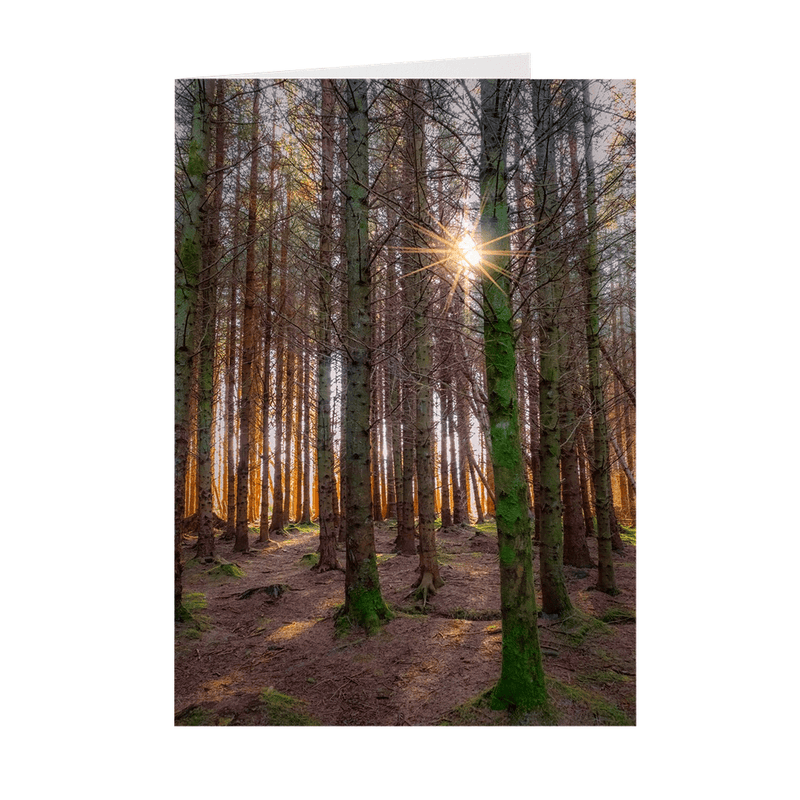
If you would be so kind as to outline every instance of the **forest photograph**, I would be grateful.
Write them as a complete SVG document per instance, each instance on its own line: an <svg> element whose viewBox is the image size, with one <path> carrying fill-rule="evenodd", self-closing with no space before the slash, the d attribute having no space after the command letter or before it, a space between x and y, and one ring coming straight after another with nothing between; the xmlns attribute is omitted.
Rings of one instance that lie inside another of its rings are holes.
<svg viewBox="0 0 800 800"><path fill-rule="evenodd" d="M636 87L634 79L218 78L175 80L174 496L174 726L636 726Z"/></svg>

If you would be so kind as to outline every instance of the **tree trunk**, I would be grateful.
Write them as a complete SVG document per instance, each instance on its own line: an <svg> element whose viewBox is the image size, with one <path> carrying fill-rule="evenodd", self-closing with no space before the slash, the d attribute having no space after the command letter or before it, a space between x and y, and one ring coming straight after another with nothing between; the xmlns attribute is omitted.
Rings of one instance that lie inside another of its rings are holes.
<svg viewBox="0 0 800 800"><path fill-rule="evenodd" d="M448 448L449 439L452 435L450 428L450 402L448 389L449 377L444 371L440 386L440 412L442 435L440 447L441 512L441 528L449 528L453 524L451 511L450 498Z"/></svg>
<svg viewBox="0 0 800 800"><path fill-rule="evenodd" d="M243 331L242 360L240 374L241 398L239 414L239 453L237 473L237 510L234 552L249 552L248 503L250 456L250 429L254 395L252 371L255 351L254 333L255 279L255 250L257 211L258 165L259 155L258 148L260 81L255 79L252 112L252 136L251 141L252 153L249 192Z"/></svg>
<svg viewBox="0 0 800 800"><path fill-rule="evenodd" d="M338 562L336 551L336 528L334 522L334 474L333 443L331 429L331 297L333 247L333 166L335 95L334 81L325 78L322 83L321 132L321 167L322 179L320 209L320 265L318 285L317 336L319 351L317 366L317 409L316 448L320 536L319 559L316 569L320 572L341 568Z"/></svg>
<svg viewBox="0 0 800 800"><path fill-rule="evenodd" d="M213 80L204 80L206 96L213 95L217 113L215 132L215 159L214 168L218 182L212 190L209 215L204 229L206 233L206 241L202 247L202 266L199 284L197 321L200 334L198 345L199 355L197 421L198 438L197 455L197 486L198 498L197 557L205 562L213 560L215 552L215 540L212 520L213 510L211 450L213 409L215 318L213 300L216 288L214 276L216 272L219 255L219 235L222 194L221 178L224 160L225 142L224 121L221 117L222 111L220 82Z"/></svg>
<svg viewBox="0 0 800 800"><path fill-rule="evenodd" d="M561 336L559 315L563 297L563 282L559 230L556 223L559 205L555 164L555 137L550 82L546 80L534 81L536 137L536 204L538 219L536 243L541 306L539 332L540 374L539 390L540 414L540 471L542 524L539 536L543 612L549 614L567 615L572 609L563 573L563 539L560 466L561 450L559 423L559 386L561 378L559 344Z"/></svg>
<svg viewBox="0 0 800 800"><path fill-rule="evenodd" d="M508 271L509 257L501 252L509 232L506 191L505 140L510 81L481 80L481 200L482 282L488 410L495 489L501 587L502 653L501 676L493 691L491 705L496 710L510 708L529 710L545 704L547 697L538 638L537 617L525 475L520 443L515 372L516 363Z"/></svg>
<svg viewBox="0 0 800 800"><path fill-rule="evenodd" d="M562 405L563 430L572 432L562 447L561 463L562 481L562 497L564 509L564 540L563 563L577 567L585 567L594 566L587 544L587 531L583 515L577 446L577 436L575 415L567 397L562 395L561 401Z"/></svg>
<svg viewBox="0 0 800 800"><path fill-rule="evenodd" d="M436 549L435 530L434 467L432 454L433 436L432 370L431 335L428 318L430 299L430 276L421 253L411 254L410 260L414 275L407 277L414 283L414 329L416 346L415 371L417 380L416 403L416 453L417 493L419 516L419 560L418 577L414 585L425 599L428 593L434 593L444 582L440 577ZM423 97L417 80L409 80L409 99L407 136L408 160L413 170L413 192L410 213L412 224L412 239L416 248L423 248L427 245L419 229L424 225L427 209L425 178L426 160L422 114Z"/></svg>
<svg viewBox="0 0 800 800"><path fill-rule="evenodd" d="M296 353L294 344L289 337L287 342L285 376L285 412L286 416L284 430L285 458L283 469L284 483L283 508L283 519L285 524L291 521L291 505L293 482L293 472L292 468L293 460L292 448L295 441L294 420Z"/></svg>
<svg viewBox="0 0 800 800"><path fill-rule="evenodd" d="M201 265L201 238L203 226L203 203L205 198L208 149L208 107L205 89L200 80L192 81L193 105L192 131L189 147L184 193L187 210L182 222L181 236L175 266L175 457L174 512L175 534L175 621L182 619L182 581L181 548L184 517L186 513L186 478L190 433L192 358L195 351L195 314Z"/></svg>
<svg viewBox="0 0 800 800"><path fill-rule="evenodd" d="M582 508L584 520L586 528L586 537L595 537L595 529L594 514L592 508L590 479L587 468L587 460L585 456L586 446L584 442L584 436L581 432L582 448L578 458Z"/></svg>
<svg viewBox="0 0 800 800"><path fill-rule="evenodd" d="M275 388L276 396L275 423L276 429L275 438L273 496L272 516L269 527L269 533L282 533L285 523L283 513L284 504L283 489L283 457L284 439L283 434L284 404L284 365L286 356L285 337L282 324L276 332L277 343L276 358L276 379ZM285 292L284 274L282 269L281 291Z"/></svg>
<svg viewBox="0 0 800 800"><path fill-rule="evenodd" d="M392 616L381 595L375 548L373 521L370 515L370 441L369 434L370 412L370 320L369 297L371 285L367 195L369 183L368 157L367 82L360 80L347 80L345 92L348 125L345 235L347 261L347 311L346 342L348 353L345 429L346 455L344 467L346 548L345 601L341 617L371 633L379 626L381 620Z"/></svg>
<svg viewBox="0 0 800 800"><path fill-rule="evenodd" d="M267 262L264 280L266 284L266 307L264 311L264 366L262 404L261 500L259 524L259 543L270 543L269 526L270 443L270 416L269 412L270 404L272 332L273 327L272 320L273 260L275 184L275 130L273 125L271 141L269 191Z"/></svg>
<svg viewBox="0 0 800 800"><path fill-rule="evenodd" d="M598 590L613 595L617 593L614 565L612 554L610 509L611 503L607 428L601 371L599 362L600 350L599 317L600 282L599 257L597 243L597 212L593 147L593 122L590 104L589 81L583 81L583 120L586 155L587 187L587 213L588 219L585 281L587 310L586 319L590 395L593 435L592 469L597 519L598 553Z"/></svg>
<svg viewBox="0 0 800 800"><path fill-rule="evenodd" d="M311 344L307 341L304 359L303 400L303 434L302 438L303 460L303 470L302 505L300 519L300 524L311 524L311 469L310 434L311 380L310 376L312 359L309 351Z"/></svg>
<svg viewBox="0 0 800 800"><path fill-rule="evenodd" d="M416 554L414 496L414 479L416 468L415 444L416 440L415 410L416 406L416 387L413 379L415 351L414 346L414 333L406 315L401 331L402 381L401 395L402 418L402 487L400 506L401 512L398 521L397 535L394 545L394 552L410 556ZM403 309L413 308L414 303L414 279L408 275L414 268L409 259L408 254L404 254L402 262L404 278L402 282ZM403 244L409 247L413 245L413 231L409 222L405 219L401 226ZM411 189L411 176L405 180L405 193L403 203L408 208L412 204Z"/></svg>

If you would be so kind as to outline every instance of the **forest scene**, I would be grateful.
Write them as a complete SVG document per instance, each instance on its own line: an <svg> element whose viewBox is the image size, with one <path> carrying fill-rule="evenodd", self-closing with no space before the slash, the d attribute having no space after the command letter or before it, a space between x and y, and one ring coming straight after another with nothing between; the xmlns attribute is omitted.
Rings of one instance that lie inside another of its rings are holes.
<svg viewBox="0 0 800 800"><path fill-rule="evenodd" d="M174 725L183 726L636 726L636 224L635 81L601 79L217 79L181 79L175 82L175 156Z"/></svg>

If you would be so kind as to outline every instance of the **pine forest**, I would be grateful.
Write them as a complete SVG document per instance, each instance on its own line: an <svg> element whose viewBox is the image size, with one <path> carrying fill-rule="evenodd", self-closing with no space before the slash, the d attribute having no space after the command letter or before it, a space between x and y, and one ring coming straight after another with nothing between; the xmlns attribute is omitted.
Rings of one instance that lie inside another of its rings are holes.
<svg viewBox="0 0 800 800"><path fill-rule="evenodd" d="M636 725L636 539L635 84L633 80L279 79L179 79L175 85L175 724L215 726Z"/></svg>

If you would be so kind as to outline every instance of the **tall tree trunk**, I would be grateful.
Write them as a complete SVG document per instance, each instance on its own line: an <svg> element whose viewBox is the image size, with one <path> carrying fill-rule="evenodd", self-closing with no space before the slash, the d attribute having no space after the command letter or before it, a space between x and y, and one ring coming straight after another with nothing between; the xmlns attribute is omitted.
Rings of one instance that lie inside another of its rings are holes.
<svg viewBox="0 0 800 800"><path fill-rule="evenodd" d="M577 446L577 424L573 408L565 392L560 399L562 407L563 430L570 433L562 448L561 462L562 482L562 497L564 509L564 539L563 562L571 566L580 567L594 566L587 545L587 531L582 511L582 504Z"/></svg>
<svg viewBox="0 0 800 800"><path fill-rule="evenodd" d="M456 439L458 435L458 409L455 400L455 392L451 386L449 394L450 405L449 424L450 434L449 460L452 497L452 525L460 525L464 523L464 499L462 489L462 484L459 478L459 461L456 450Z"/></svg>
<svg viewBox="0 0 800 800"><path fill-rule="evenodd" d="M285 401L286 391L286 368L289 358L287 342L288 333L285 324L281 322L276 327L277 346L276 351L276 400L275 421L276 427L274 460L275 464L275 473L273 483L273 509L269 527L269 533L283 533L287 520L285 514L285 494L288 490L288 475L284 477L284 451L288 449L288 436L284 436ZM289 219L291 211L291 203L288 183L286 189L286 216L281 233L281 244L279 258L280 298L278 316L281 320L285 313L288 291L288 272L287 261L288 257Z"/></svg>
<svg viewBox="0 0 800 800"><path fill-rule="evenodd" d="M472 449L471 441L466 441L466 452L475 500L477 517L476 524L483 524L485 521L483 510L483 505L481 499L480 489L478 481L479 471Z"/></svg>
<svg viewBox="0 0 800 800"><path fill-rule="evenodd" d="M539 537L543 611L548 614L567 615L572 609L563 574L563 541L560 464L561 448L559 424L560 342L560 308L563 301L563 282L559 230L556 222L559 204L555 163L555 138L551 90L549 80L534 81L536 137L536 187L538 220L536 244L539 273L541 311L539 328L540 358L540 469L542 525Z"/></svg>
<svg viewBox="0 0 800 800"><path fill-rule="evenodd" d="M585 456L586 448L583 431L581 431L581 449L578 460L582 508L584 520L586 528L586 537L595 537L595 529L594 514L592 508L590 479L587 468L587 460Z"/></svg>
<svg viewBox="0 0 800 800"><path fill-rule="evenodd" d="M254 88L252 114L252 156L249 190L247 241L241 374L240 383L241 389L239 443L239 453L237 473L237 510L234 552L249 552L248 505L250 454L250 429L254 395L252 371L255 351L254 334L255 280L255 251L257 212L258 169L259 153L258 149L260 82L256 78Z"/></svg>
<svg viewBox="0 0 800 800"><path fill-rule="evenodd" d="M468 463L467 448L470 436L470 429L468 405L463 377L459 377L454 394L457 411L457 429L459 445L459 468L460 476L458 514L455 513L456 504L454 502L454 524L470 525L469 508ZM463 364L462 369L468 368Z"/></svg>
<svg viewBox="0 0 800 800"><path fill-rule="evenodd" d="M307 339L304 358L303 399L303 434L302 438L303 466L302 505L300 519L300 524L309 524L311 520L311 493L310 410L311 380L310 376L312 359L309 352L310 344Z"/></svg>
<svg viewBox="0 0 800 800"><path fill-rule="evenodd" d="M186 477L190 432L192 361L195 350L194 332L195 328L195 314L201 265L201 238L203 226L203 203L205 198L208 150L208 103L202 81L192 81L193 107L192 131L190 140L184 193L187 209L182 224L181 236L175 266L175 458L174 511L175 533L175 620L181 620L185 614L182 605L182 579L181 548L186 499Z"/></svg>
<svg viewBox="0 0 800 800"><path fill-rule="evenodd" d="M286 418L284 429L285 457L283 470L284 482L283 509L283 519L285 524L291 521L291 505L293 482L293 458L292 449L296 440L294 426L295 385L296 353L293 341L287 337L285 377L285 414Z"/></svg>
<svg viewBox="0 0 800 800"><path fill-rule="evenodd" d="M318 344L317 381L316 453L320 534L319 559L316 569L320 572L341 568L336 555L336 528L334 522L334 495L335 489L333 447L331 424L331 293L333 250L333 208L334 198L333 167L335 92L334 81L325 78L322 82L321 125L321 168L322 178L320 208L320 264L318 286L318 303L316 327Z"/></svg>
<svg viewBox="0 0 800 800"><path fill-rule="evenodd" d="M237 325L236 321L239 244L240 227L238 218L241 200L241 137L237 137L237 160L235 189L231 269L230 301L225 381L226 389L226 441L227 477L226 494L227 498L226 525L222 539L231 540L235 539L236 521L236 465L237 461L236 446L236 406L235 381L237 342Z"/></svg>
<svg viewBox="0 0 800 800"><path fill-rule="evenodd" d="M284 404L284 382L286 351L283 324L276 331L277 344L276 357L276 396L275 423L276 429L275 438L273 494L273 500L272 515L269 527L269 533L282 533L285 523L283 513L284 503L283 480L283 460L284 438L283 434ZM281 284L281 292L285 291L285 285L282 279Z"/></svg>
<svg viewBox="0 0 800 800"><path fill-rule="evenodd" d="M398 521L397 535L394 545L394 552L403 555L415 555L417 551L415 539L416 525L414 505L414 481L416 470L416 435L415 414L416 402L414 333L409 317L410 312L405 314L401 329L402 385L401 389L402 441L402 489L400 503L401 512ZM414 305L414 281L408 274L414 269L407 254L403 253L402 265L403 271L402 292L404 309L412 309ZM408 247L412 246L412 227L408 221L404 220L401 226L403 244ZM405 195L403 201L406 208L411 206L412 177L408 175L405 184Z"/></svg>
<svg viewBox="0 0 800 800"><path fill-rule="evenodd" d="M538 342L533 333L532 310L527 302L524 311L520 338L527 346L522 353L524 370L528 391L528 437L530 451L531 489L534 517L534 540L539 542L542 526L542 502L540 456L540 430L539 407L540 402L539 379L537 374Z"/></svg>
<svg viewBox="0 0 800 800"><path fill-rule="evenodd" d="M345 601L341 614L351 624L373 631L391 614L381 595L375 548L373 521L370 515L370 444L369 433L370 411L370 320L369 297L371 285L367 195L369 183L368 157L367 82L360 80L347 80L345 91L348 130L345 234L347 261L347 311L346 342L348 350L347 385L345 424L346 457L344 462L346 549Z"/></svg>
<svg viewBox="0 0 800 800"><path fill-rule="evenodd" d="M610 509L611 500L607 427L602 379L599 362L600 350L599 317L600 283L600 269L597 242L597 209L593 144L593 124L588 80L583 82L583 123L586 154L587 188L587 206L586 297L587 312L586 317L590 396L593 436L592 470L597 518L598 556L598 589L613 596L617 591L612 551Z"/></svg>
<svg viewBox="0 0 800 800"><path fill-rule="evenodd" d="M449 423L450 413L450 405L449 394L447 386L450 378L444 368L440 386L440 411L442 435L440 447L441 512L441 528L449 528L453 525L450 500L449 473L448 448L449 440L452 435Z"/></svg>
<svg viewBox="0 0 800 800"><path fill-rule="evenodd" d="M515 372L516 362L508 270L509 258L501 252L507 246L509 227L506 194L505 136L509 99L509 81L481 80L481 218L480 222L483 276L481 282L483 301L486 377L492 460L496 493L496 510L501 584L502 660L500 680L493 690L491 704L494 709L514 708L526 711L545 704L547 697L539 644L526 483L520 441Z"/></svg>
<svg viewBox="0 0 800 800"><path fill-rule="evenodd" d="M198 518L197 537L197 557L204 561L212 561L215 553L215 542L213 526L212 467L211 458L213 406L215 319L213 300L216 291L214 275L218 269L223 166L225 149L225 133L219 80L204 80L206 95L213 96L216 109L214 173L217 177L216 184L212 189L209 215L204 226L207 240L202 248L202 267L199 286L197 319L200 338L198 345L199 357L199 372L197 416L198 434L197 462Z"/></svg>
<svg viewBox="0 0 800 800"><path fill-rule="evenodd" d="M264 366L262 404L262 427L261 500L259 526L259 542L264 543L271 541L269 534L269 525L270 443L270 404L272 333L273 326L272 321L273 262L275 183L275 130L273 125L271 140L269 191L267 262L264 280L266 284L266 307L264 311Z"/></svg>
<svg viewBox="0 0 800 800"><path fill-rule="evenodd" d="M381 487L380 463L382 458L381 452L380 419L381 415L379 369L374 367L371 371L371 413L370 436L371 468L371 497L372 517L374 522L383 522ZM372 328L371 343L372 356L377 352L379 317L377 300L373 299L371 306L371 324ZM377 359L373 358L373 363Z"/></svg>
<svg viewBox="0 0 800 800"><path fill-rule="evenodd" d="M392 386L394 382L390 366L386 371L383 389L383 404L386 411L385 435L387 456L385 465L386 473L386 504L386 519L397 519L397 489L395 473L394 428L394 424L397 414L392 403Z"/></svg>
<svg viewBox="0 0 800 800"><path fill-rule="evenodd" d="M432 454L433 438L432 356L431 334L428 319L430 299L430 274L424 270L425 264L421 253L417 252L410 259L414 266L414 328L416 347L415 370L417 378L416 407L416 448L417 492L419 515L419 560L418 577L414 585L422 595L424 603L428 593L434 593L444 582L440 576L436 550L435 530L434 467ZM408 159L413 171L413 185L412 206L409 210L412 218L412 236L416 248L424 248L426 243L419 229L424 224L427 207L425 179L426 159L422 113L423 98L417 79L408 82L409 98L407 137Z"/></svg>

